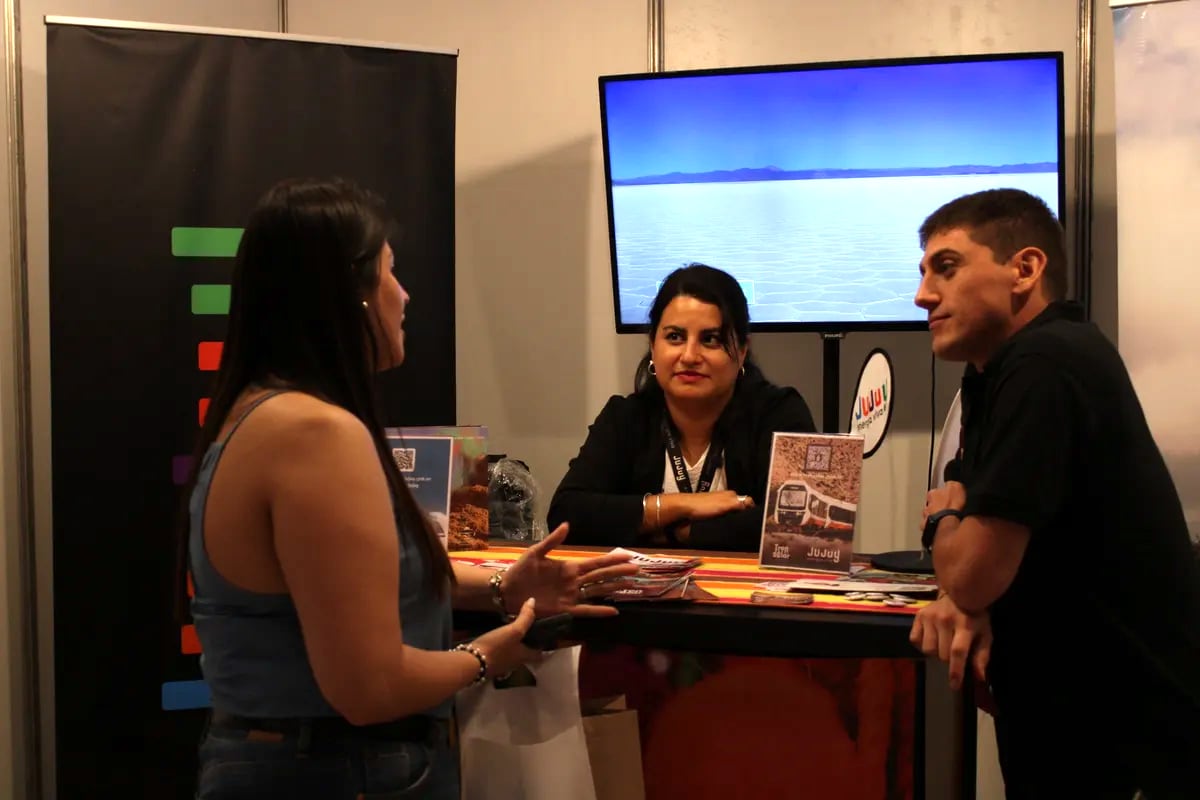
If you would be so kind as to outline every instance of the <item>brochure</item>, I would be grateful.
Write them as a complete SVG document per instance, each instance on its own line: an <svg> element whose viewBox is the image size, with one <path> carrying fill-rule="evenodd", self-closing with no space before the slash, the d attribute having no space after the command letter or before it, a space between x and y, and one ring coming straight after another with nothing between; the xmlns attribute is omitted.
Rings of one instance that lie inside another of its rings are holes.
<svg viewBox="0 0 1200 800"><path fill-rule="evenodd" d="M759 562L762 567L849 573L853 551L853 540L861 488L864 436L842 434L803 434L778 432L774 433L763 523Z"/></svg>
<svg viewBox="0 0 1200 800"><path fill-rule="evenodd" d="M488 504L486 467L487 429L480 426L423 426L417 427L388 428L386 432L393 457L416 501L429 516L443 543L449 550L480 550L488 547Z"/></svg>

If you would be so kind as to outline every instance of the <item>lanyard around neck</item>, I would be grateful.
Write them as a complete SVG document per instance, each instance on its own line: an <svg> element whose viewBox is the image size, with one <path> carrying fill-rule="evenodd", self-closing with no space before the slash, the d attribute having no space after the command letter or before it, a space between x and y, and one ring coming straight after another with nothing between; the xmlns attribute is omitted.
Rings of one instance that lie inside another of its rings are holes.
<svg viewBox="0 0 1200 800"><path fill-rule="evenodd" d="M674 479L680 493L692 493L693 489L687 470L677 434L668 413L664 411L662 422L662 432ZM698 493L710 491L716 471L721 462L721 449L716 429L714 429L695 491Z"/></svg>

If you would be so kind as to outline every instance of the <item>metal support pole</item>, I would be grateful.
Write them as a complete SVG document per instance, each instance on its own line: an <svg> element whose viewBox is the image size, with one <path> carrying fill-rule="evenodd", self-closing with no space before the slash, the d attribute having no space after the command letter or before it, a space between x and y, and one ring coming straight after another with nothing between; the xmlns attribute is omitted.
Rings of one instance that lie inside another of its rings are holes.
<svg viewBox="0 0 1200 800"><path fill-rule="evenodd" d="M1096 10L1094 0L1079 0L1078 12L1077 61L1077 77L1078 97L1076 119L1075 198L1075 235L1074 296L1083 306L1088 317L1091 317L1091 240L1093 213L1094 127L1095 99L1095 18Z"/></svg>
<svg viewBox="0 0 1200 800"><path fill-rule="evenodd" d="M15 534L15 568L19 590L16 597L18 617L16 648L24 654L11 677L21 690L13 694L22 705L13 737L19 742L13 753L23 756L23 765L14 764L18 777L17 794L33 798L43 797L40 687L37 606L36 535L33 480L27 251L26 246L26 199L19 0L3 0L5 67L9 223L11 236L8 257L11 268L11 307L9 311L12 339L11 376L0 376L6 406L10 405L12 439L16 452L13 475L16 532L3 528L6 534ZM8 541L0 541L0 546L8 546Z"/></svg>
<svg viewBox="0 0 1200 800"><path fill-rule="evenodd" d="M662 72L665 68L665 22L664 0L648 0L648 72Z"/></svg>

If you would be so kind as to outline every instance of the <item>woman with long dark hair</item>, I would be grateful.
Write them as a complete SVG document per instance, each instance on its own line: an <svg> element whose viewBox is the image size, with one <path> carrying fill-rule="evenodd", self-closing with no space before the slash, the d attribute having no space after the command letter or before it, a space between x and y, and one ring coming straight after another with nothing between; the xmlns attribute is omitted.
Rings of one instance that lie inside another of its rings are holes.
<svg viewBox="0 0 1200 800"><path fill-rule="evenodd" d="M551 525L569 521L571 544L635 545L644 543L709 550L755 551L760 537L773 434L777 431L813 432L816 428L806 402L794 388L771 385L750 354L748 302L738 282L726 272L703 264L693 264L673 271L664 281L651 306L648 349L636 369L633 394L612 397L590 427L589 434L556 491L547 516Z"/></svg>
<svg viewBox="0 0 1200 800"><path fill-rule="evenodd" d="M374 195L341 181L286 181L269 190L251 214L239 247L234 272L228 332L207 419L200 435L178 568L181 588L190 576L194 589L190 610L203 651L201 666L212 695L213 714L200 750L199 799L266 797L311 798L458 797L457 763L447 735L455 692L537 657L519 642L536 615L566 610L579 614L612 614L612 608L581 604L581 587L633 572L618 556L563 562L545 556L567 533L559 528L503 574L453 563L405 485L386 444L374 383L375 373L403 362L406 293L396 279L384 204ZM513 621L455 648L451 644L451 604L515 614Z"/></svg>

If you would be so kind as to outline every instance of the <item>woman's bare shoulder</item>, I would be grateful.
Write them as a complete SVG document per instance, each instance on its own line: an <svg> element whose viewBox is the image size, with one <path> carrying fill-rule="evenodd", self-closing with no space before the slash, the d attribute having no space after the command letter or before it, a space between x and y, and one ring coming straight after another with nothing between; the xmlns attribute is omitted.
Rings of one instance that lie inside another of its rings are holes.
<svg viewBox="0 0 1200 800"><path fill-rule="evenodd" d="M255 426L257 437L272 440L285 446L327 445L332 442L345 441L360 443L369 442L369 433L363 422L348 410L328 401L307 393L298 391L287 391L269 399L252 416L257 417Z"/></svg>

